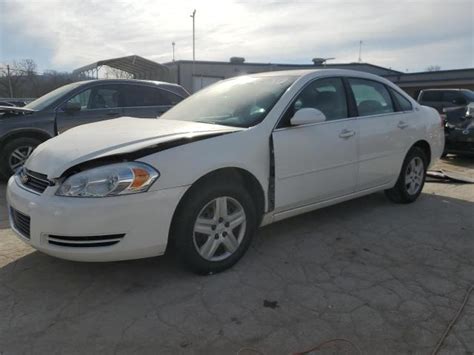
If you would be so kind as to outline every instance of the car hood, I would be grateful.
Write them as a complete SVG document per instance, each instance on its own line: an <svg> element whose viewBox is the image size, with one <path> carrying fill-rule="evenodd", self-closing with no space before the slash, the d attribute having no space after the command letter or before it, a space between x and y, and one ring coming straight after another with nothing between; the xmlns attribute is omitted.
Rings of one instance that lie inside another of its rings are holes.
<svg viewBox="0 0 474 355"><path fill-rule="evenodd" d="M68 169L82 163L110 156L115 156L145 150L150 147L157 147L161 144L175 141L192 142L194 138L200 139L241 130L242 128L183 121L160 119L159 120L124 117L115 119L79 126L47 141L37 147L33 152L25 165L27 169L47 175L51 179L58 178Z"/></svg>
<svg viewBox="0 0 474 355"><path fill-rule="evenodd" d="M0 119L3 117L9 117L12 115L22 115L34 113L36 111L22 107L10 106L0 106Z"/></svg>

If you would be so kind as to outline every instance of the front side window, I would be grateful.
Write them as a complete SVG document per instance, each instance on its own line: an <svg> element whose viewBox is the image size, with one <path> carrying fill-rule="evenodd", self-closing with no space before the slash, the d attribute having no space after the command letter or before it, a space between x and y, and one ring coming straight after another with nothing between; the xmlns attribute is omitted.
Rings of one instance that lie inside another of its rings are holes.
<svg viewBox="0 0 474 355"><path fill-rule="evenodd" d="M401 111L411 111L412 109L412 105L410 101L402 95L395 90L391 89L390 89L392 94L397 102Z"/></svg>
<svg viewBox="0 0 474 355"><path fill-rule="evenodd" d="M389 92L383 84L374 81L362 79L350 78L348 80L356 102L359 116L366 116L390 113L395 111L393 105Z"/></svg>
<svg viewBox="0 0 474 355"><path fill-rule="evenodd" d="M283 94L298 77L297 75L248 75L234 78L220 82L205 88L184 100L160 117L162 119L188 121L248 128L256 125L261 122Z"/></svg>
<svg viewBox="0 0 474 355"><path fill-rule="evenodd" d="M79 103L81 106L81 110L96 109L100 109L115 108L119 107L119 89L115 86L100 86L87 89L74 96L66 102L71 103Z"/></svg>
<svg viewBox="0 0 474 355"><path fill-rule="evenodd" d="M322 112L326 117L326 121L348 118L347 102L343 83L341 78L327 78L316 80L303 89L290 106L290 107L283 117L278 127L285 127L290 126L290 120L298 110L305 108L315 108Z"/></svg>
<svg viewBox="0 0 474 355"><path fill-rule="evenodd" d="M81 108L81 110L84 110L88 108L89 106L89 101L91 93L91 89L87 89L78 94L72 98L68 100L68 103L71 103L80 104Z"/></svg>

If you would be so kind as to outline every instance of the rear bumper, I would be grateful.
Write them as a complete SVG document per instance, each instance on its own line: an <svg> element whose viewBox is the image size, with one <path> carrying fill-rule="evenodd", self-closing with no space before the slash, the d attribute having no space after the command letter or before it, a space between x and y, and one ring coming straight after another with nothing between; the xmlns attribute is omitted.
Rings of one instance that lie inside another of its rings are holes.
<svg viewBox="0 0 474 355"><path fill-rule="evenodd" d="M8 182L7 199L10 211L10 221L12 228L21 240L29 244L34 248L50 255L70 260L85 261L111 261L149 257L163 254L166 249L171 221L176 207L187 187L182 187L148 192L134 195L120 196L104 198L75 198L55 196L53 191L47 191L54 188L49 188L42 194L36 194L23 188L17 176L12 176ZM80 244L87 243L86 238L106 236L111 239L111 235L123 235L116 243L106 243L102 246L85 246ZM12 209L30 218L29 236L24 232L26 228L15 228L12 216ZM74 240L66 245L58 245L57 238L51 236L59 236L67 240Z"/></svg>

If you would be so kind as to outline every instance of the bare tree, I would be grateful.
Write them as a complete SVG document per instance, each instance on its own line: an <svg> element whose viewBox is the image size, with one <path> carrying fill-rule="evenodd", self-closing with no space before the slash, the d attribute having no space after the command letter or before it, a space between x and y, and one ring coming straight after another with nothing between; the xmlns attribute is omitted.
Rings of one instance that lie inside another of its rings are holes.
<svg viewBox="0 0 474 355"><path fill-rule="evenodd" d="M436 71L440 71L441 69L442 68L438 65L431 65L427 67L426 70L427 71L432 72Z"/></svg>
<svg viewBox="0 0 474 355"><path fill-rule="evenodd" d="M4 96L15 97L13 96L18 95L18 91L23 82L26 80L34 81L37 75L36 72L37 66L33 59L23 59L18 61L14 61L10 64L7 64L0 66L0 86L2 89L1 91L8 94Z"/></svg>

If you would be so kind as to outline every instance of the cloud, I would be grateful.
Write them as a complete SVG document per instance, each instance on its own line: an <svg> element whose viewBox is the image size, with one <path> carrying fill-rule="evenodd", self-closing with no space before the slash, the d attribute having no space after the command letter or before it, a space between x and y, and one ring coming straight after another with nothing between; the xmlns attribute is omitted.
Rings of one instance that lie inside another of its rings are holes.
<svg viewBox="0 0 474 355"><path fill-rule="evenodd" d="M171 42L176 42L176 59L192 59L191 12L196 6L196 59L209 60L227 60L232 56L243 56L249 61L307 63L314 57L337 57L336 62L357 61L359 40L363 40L363 61L400 70L422 70L429 65L436 64L445 69L474 66L474 27L472 19L474 4L471 0L431 1L380 0L376 2L367 0L353 1L330 0L310 1L247 1L231 0L193 2L182 0L167 1L147 0L124 1L74 0L0 0L2 13L0 31L15 31L15 34L38 44L38 48L32 47L30 57L34 59L37 51L42 48L50 48L49 66L70 69L103 59L132 54L138 54L160 62L169 61L171 57ZM11 57L12 53L1 51L0 61ZM9 36L2 33L1 41L9 41ZM1 45L10 52L13 45Z"/></svg>

